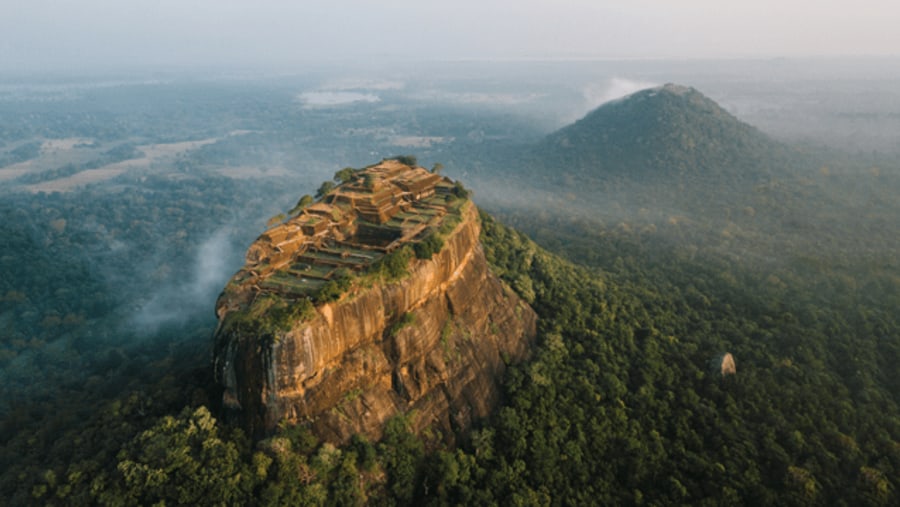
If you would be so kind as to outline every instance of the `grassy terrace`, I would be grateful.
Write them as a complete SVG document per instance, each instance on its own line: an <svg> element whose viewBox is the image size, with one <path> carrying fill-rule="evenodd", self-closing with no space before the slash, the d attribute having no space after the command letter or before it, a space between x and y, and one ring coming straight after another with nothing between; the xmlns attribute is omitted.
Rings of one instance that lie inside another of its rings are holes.
<svg viewBox="0 0 900 507"><path fill-rule="evenodd" d="M422 205L426 205L434 207L448 207L448 197L440 194L436 194L418 202L417 204ZM463 199L459 199L456 201L460 201Z"/></svg>
<svg viewBox="0 0 900 507"><path fill-rule="evenodd" d="M366 243L373 246L385 247L399 237L401 232L399 227L392 227L385 225L376 224L360 220L360 228L365 227L365 231ZM364 235L360 232L360 236Z"/></svg>
<svg viewBox="0 0 900 507"><path fill-rule="evenodd" d="M276 291L284 295L309 296L315 295L327 281L322 279L316 279L304 277L300 277L285 271L280 271L274 273L266 279L260 283L261 288Z"/></svg>
<svg viewBox="0 0 900 507"><path fill-rule="evenodd" d="M422 208L417 208L416 210L418 215L426 217L430 219L435 217L437 215L443 210L437 207L424 207Z"/></svg>
<svg viewBox="0 0 900 507"><path fill-rule="evenodd" d="M309 297L314 303L333 300L349 287L349 277L388 276L387 280L396 279L404 270L412 254L421 259L429 258L442 248L444 237L452 231L461 220L462 208L469 201L447 192L442 192L415 202L405 211L400 211L383 224L372 223L358 217L358 235L344 242L333 238L326 239L324 244L302 252L291 264L269 274L258 283L262 289L280 294L288 298ZM396 250L388 257L381 249L403 236L411 235L410 245ZM317 216L307 216L303 224L314 224L324 219ZM342 208L350 212L350 207L344 203ZM374 271L367 269L374 265Z"/></svg>
<svg viewBox="0 0 900 507"><path fill-rule="evenodd" d="M344 257L340 255L321 251L317 252L313 252L307 251L298 259L302 262L315 265L323 264L327 266L338 266L342 267L363 266L370 264L370 261L356 257Z"/></svg>
<svg viewBox="0 0 900 507"><path fill-rule="evenodd" d="M410 224L410 222L405 220L398 216L395 216L388 221L384 225L385 227L397 230L401 229Z"/></svg>
<svg viewBox="0 0 900 507"><path fill-rule="evenodd" d="M305 263L300 262L293 265L291 267L287 272L298 277L307 277L321 279L327 279L334 270L334 267L330 266Z"/></svg>
<svg viewBox="0 0 900 507"><path fill-rule="evenodd" d="M385 255L380 251L357 248L350 245L341 244L333 249L324 250L330 253L335 253L339 255L343 252L349 252L349 258L353 259L354 258L369 263L374 262Z"/></svg>
<svg viewBox="0 0 900 507"><path fill-rule="evenodd" d="M443 214L444 206L438 207L417 207L410 211L403 212L399 213L386 223L385 225L396 228L405 228L421 224L426 224Z"/></svg>

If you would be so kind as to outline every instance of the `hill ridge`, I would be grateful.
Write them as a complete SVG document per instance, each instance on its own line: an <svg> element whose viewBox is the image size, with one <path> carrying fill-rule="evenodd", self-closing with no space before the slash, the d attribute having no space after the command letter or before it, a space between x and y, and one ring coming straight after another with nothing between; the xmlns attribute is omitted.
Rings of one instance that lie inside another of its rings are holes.
<svg viewBox="0 0 900 507"><path fill-rule="evenodd" d="M789 149L754 127L740 120L693 87L668 83L661 86L641 90L625 97L602 104L577 121L550 134L527 154L534 170L545 175L563 173L569 177L568 183L582 185L593 179L671 177L684 179L705 178L722 178L730 180L764 180L791 158Z"/></svg>

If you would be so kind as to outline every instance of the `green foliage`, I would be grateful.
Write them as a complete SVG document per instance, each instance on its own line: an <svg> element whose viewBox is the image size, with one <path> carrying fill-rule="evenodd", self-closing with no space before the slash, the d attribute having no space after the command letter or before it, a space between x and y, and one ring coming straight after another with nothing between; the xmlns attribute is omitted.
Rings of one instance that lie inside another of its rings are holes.
<svg viewBox="0 0 900 507"><path fill-rule="evenodd" d="M313 298L317 304L329 302L338 300L352 285L353 280L353 276L351 272L345 268L336 271L330 280L324 284Z"/></svg>
<svg viewBox="0 0 900 507"><path fill-rule="evenodd" d="M388 476L388 492L395 503L402 505L409 505L413 503L420 482L422 471L421 467L424 457L423 443L409 431L409 423L403 415L398 415L388 421L385 427L382 442L378 444L379 460Z"/></svg>
<svg viewBox="0 0 900 507"><path fill-rule="evenodd" d="M123 143L105 152L105 155L112 161L119 161L143 157L144 154L132 143Z"/></svg>
<svg viewBox="0 0 900 507"><path fill-rule="evenodd" d="M293 301L286 300L282 301L271 307L267 314L271 316L271 323L273 330L284 331L288 330L292 325L312 318L315 314L314 306L310 300L305 298L301 298Z"/></svg>
<svg viewBox="0 0 900 507"><path fill-rule="evenodd" d="M357 170L351 167L345 167L335 173L334 177L334 181L338 182L342 184L351 181Z"/></svg>
<svg viewBox="0 0 900 507"><path fill-rule="evenodd" d="M413 244L413 249L417 259L430 259L434 254L440 252L444 245L444 241L440 234L437 231L431 230L425 239Z"/></svg>
<svg viewBox="0 0 900 507"><path fill-rule="evenodd" d="M213 178L122 177L114 188L36 197L5 193L0 208L4 249L0 262L0 362L4 362L0 498L10 505L49 504L77 505L183 503L293 505L391 503L478 505L503 504L895 505L898 500L900 457L898 347L897 180L886 163L882 171L786 179L783 149L714 108L692 107L690 101L674 101L659 108L631 110L615 131L599 128L597 116L564 133L568 144L543 145L551 179L573 193L530 200L528 210L507 213L505 219L581 267L559 260L516 232L486 218L484 248L495 270L540 313L540 336L531 362L508 369L502 407L457 449L425 450L405 426L390 425L377 446L356 438L344 449L319 444L303 426L285 427L255 448L198 408L217 398L204 357L213 322L206 303L203 318L151 338L133 339L117 317L141 305L160 287L191 279L196 247L231 214L250 208L272 213L265 199L279 188ZM201 160L212 169L272 152L256 133L205 146L178 160L178 168L197 176ZM134 140L107 142L118 130L132 136L130 124L101 116L83 134L100 140L102 159L27 176L13 183L51 179L134 154ZM261 300L249 312L264 312L268 319L247 318L248 330L264 336L313 311L309 301ZM8 134L27 128L47 140L72 134L66 121L36 124L30 117L7 115ZM724 380L708 373L708 359L727 349L736 355L739 374ZM378 266L376 275L392 280L406 275L413 250ZM0 165L39 156L41 144L3 140L13 146ZM283 148L320 126L304 120L281 138ZM191 120L180 99L170 121L174 129ZM733 189L722 183L751 175L755 185ZM167 264L146 272L147 251ZM516 184L539 168L520 165ZM449 235L453 216L437 232ZM324 297L339 297L340 287L331 287ZM334 144L317 148L331 156ZM645 177L664 173L662 182Z"/></svg>
<svg viewBox="0 0 900 507"><path fill-rule="evenodd" d="M392 157L388 158L388 160L395 160L403 164L407 165L411 167L417 167L418 163L416 157L412 155L399 155Z"/></svg>
<svg viewBox="0 0 900 507"><path fill-rule="evenodd" d="M403 329L415 323L415 314L411 312L406 312L396 321L394 322L388 330L388 336L394 337Z"/></svg>
<svg viewBox="0 0 900 507"><path fill-rule="evenodd" d="M323 469L321 458L314 464L311 459L316 443L309 440L309 434L297 429L288 429L278 435L263 441L258 445L273 463L266 482L261 488L257 496L258 502L263 505L300 505L304 506L323 505L327 500L328 493L327 486L323 482L331 470Z"/></svg>
<svg viewBox="0 0 900 507"><path fill-rule="evenodd" d="M665 178L670 182L718 179L732 183L743 181L761 181L791 164L797 158L788 147L772 140L755 128L739 120L696 90L668 86L663 90L644 90L627 99L604 104L580 120L546 137L543 141L523 155L521 163L514 165L515 175L520 179L549 182L567 189L595 190L604 182L615 183L622 178L642 181L651 178Z"/></svg>
<svg viewBox="0 0 900 507"><path fill-rule="evenodd" d="M552 257L519 234L482 215L485 251L494 268L524 296L533 297L543 338L533 362L511 369L507 386L508 405L497 414L493 442L478 444L497 456L481 465L490 472L479 484L499 497L540 498L543 491L575 503L703 503L712 497L742 503L816 504L824 498L842 498L850 504L874 503L869 495L895 487L876 479L897 470L899 454L886 459L880 442L898 442L897 398L883 387L892 383L858 382L855 375L885 371L879 358L885 352L895 359L898 349L879 340L866 340L863 329L877 323L891 335L900 329L885 300L868 299L864 321L847 322L843 302L825 303L814 294L835 273L808 273L805 279L780 272L779 279L791 279L795 287L787 300L778 284L758 279L759 273L707 256L671 258L669 248L656 252L645 245L640 258L628 257L639 234L628 230L582 232L568 244L593 244L590 259L612 258L607 272L589 271ZM706 363L720 350L730 350L738 360L738 375L724 380L707 372ZM850 350L870 358L867 366L850 372L840 366ZM876 469L859 481L861 463ZM557 223L552 236L566 233Z"/></svg>
<svg viewBox="0 0 900 507"><path fill-rule="evenodd" d="M468 199L471 195L471 191L465 188L461 182L457 180L454 183L453 194L457 197L461 199Z"/></svg>
<svg viewBox="0 0 900 507"><path fill-rule="evenodd" d="M250 224L229 228L227 250L215 253L227 266L239 262L242 253L230 247L235 236L243 236L248 242L257 232L259 221L272 206L259 196L269 194L274 189L266 185L237 185L223 178L188 179L174 183L171 178L149 175L137 186L124 185L121 191L110 192L103 188L41 196L26 194L6 194L0 202L0 234L4 239L4 255L0 257L0 300L6 317L2 317L6 333L0 333L0 360L65 336L73 339L90 334L121 336L121 331L98 331L111 319L116 329L122 328L121 318L167 286L178 287L192 279L199 248L221 227L222 217L232 215L239 222L246 218L248 211L254 215L252 230ZM199 298L187 291L182 291L167 299L181 314L189 309L209 322L208 293ZM143 260L154 257L152 271ZM124 305L131 309L117 313L113 310ZM115 339L118 345L127 340Z"/></svg>
<svg viewBox="0 0 900 507"><path fill-rule="evenodd" d="M258 471L254 475L241 459L240 451L234 442L220 439L215 420L204 406L195 410L185 409L178 417L166 416L156 425L140 434L119 453L117 469L123 483L99 498L102 503L123 501L146 505L167 502L175 504L212 505L246 503L255 485L255 480L265 476L264 462L257 462Z"/></svg>
<svg viewBox="0 0 900 507"><path fill-rule="evenodd" d="M446 236L450 234L456 227L461 221L461 216L457 213L449 214L444 217L438 229L438 234ZM457 207L456 212L461 211Z"/></svg>
<svg viewBox="0 0 900 507"><path fill-rule="evenodd" d="M306 193L300 198L295 206L290 210L289 215L297 215L301 211L310 205L314 203L314 198Z"/></svg>
<svg viewBox="0 0 900 507"><path fill-rule="evenodd" d="M266 227L272 227L284 221L288 216L284 213L280 213L274 216L273 216L267 220Z"/></svg>
<svg viewBox="0 0 900 507"><path fill-rule="evenodd" d="M330 181L324 181L316 191L315 198L318 199L323 197L332 191L335 187L334 182Z"/></svg>
<svg viewBox="0 0 900 507"><path fill-rule="evenodd" d="M377 465L377 452L375 448L365 437L355 433L351 438L349 446L358 458L358 465L360 469L365 472L371 472L375 470Z"/></svg>
<svg viewBox="0 0 900 507"><path fill-rule="evenodd" d="M41 152L43 145L43 141L33 141L31 142L24 143L4 154L0 158L0 162L4 166L29 160L37 157Z"/></svg>
<svg viewBox="0 0 900 507"><path fill-rule="evenodd" d="M195 358L207 357L203 347L152 343L134 354L131 349L109 349L86 369L91 379L61 382L72 405L12 410L3 422L3 493L9 504L94 504L177 503L208 487L204 502L273 505L312 505L346 503L488 505L502 503L553 504L803 504L894 505L897 500L900 455L898 419L898 289L896 260L878 253L896 251L891 195L883 177L877 187L842 184L845 192L872 196L864 215L875 218L884 234L862 242L851 221L807 218L814 242L784 226L764 235L745 221L728 230L732 237L710 243L724 228L713 222L679 226L677 239L665 225L603 220L582 215L564 219L553 209L507 217L545 244L590 267L576 266L543 250L524 235L483 214L483 248L494 270L539 312L540 335L531 362L508 368L502 407L457 449L424 449L421 440L408 433L408 424L392 423L375 446L358 438L343 448L321 446L303 426L287 426L252 450L244 438L200 413L208 372ZM13 259L4 259L1 297L23 320L8 320L19 337L45 319L35 287L69 311L85 313L92 303L55 293L55 279L86 288L88 301L103 289L87 268L69 259L44 284L22 285ZM43 260L40 245L51 245L44 263L20 266L36 281L72 244L64 233L72 224L32 236L37 223L8 221L10 245L31 249ZM248 330L273 332L296 315L295 303L274 298L260 300L250 310L272 316L267 329L251 318ZM767 220L764 208L789 217L792 191L760 190L754 220ZM726 349L737 357L738 375L724 380L707 372L708 360ZM410 247L403 258L374 268L373 275L404 277L414 252ZM38 347L43 375L56 375L73 357L54 357L50 349ZM758 252L790 252L771 265L751 261ZM201 327L183 343L205 344L212 329ZM793 198L816 203L817 193L801 193ZM852 254L863 242L869 248L864 256ZM196 464L209 461L209 477ZM48 211L48 223L64 215Z"/></svg>
<svg viewBox="0 0 900 507"><path fill-rule="evenodd" d="M300 298L296 300L290 300L274 295L262 295L257 297L247 309L229 313L223 326L238 334L276 339L282 333L287 331L294 325L309 319L315 315L315 308L313 302L306 298ZM338 298L342 292L335 282L334 291ZM324 297L331 297L332 293L330 287L328 291Z"/></svg>
<svg viewBox="0 0 900 507"><path fill-rule="evenodd" d="M539 311L540 336L531 362L507 369L503 406L458 449L425 450L422 441L409 433L407 421L391 422L376 446L357 438L343 448L320 445L303 426L286 426L252 452L244 437L231 433L195 407L174 415L191 402L184 387L202 385L196 374L161 379L171 363L144 364L141 355L110 352L96 368L117 379L128 369L159 377L158 389L136 388L99 410L95 404L56 413L47 421L19 413L4 423L2 434L11 436L2 461L9 470L2 487L10 503L124 504L192 501L204 490L201 502L274 505L371 504L432 504L487 505L500 503L553 504L816 504L838 499L849 505L891 505L896 503L900 460L897 384L898 291L890 258L870 265L850 257L810 256L804 246L802 258L763 270L738 257L723 258L662 240L644 228L562 221L531 214L517 223L572 258L594 266L590 269L563 261L487 215L482 215L484 250L494 270ZM736 355L738 375L724 380L708 373L708 360L725 349ZM273 316L271 331L295 304L273 298L260 300L250 310ZM11 285L2 297L10 305L31 305L30 295ZM415 252L408 248L393 274L402 278ZM58 428L74 427L69 417L89 421L61 437ZM375 275L390 277L389 267L380 263ZM201 352L172 354L177 358L204 356ZM847 234L840 222L834 222L836 234ZM204 344L209 331L192 340Z"/></svg>
<svg viewBox="0 0 900 507"><path fill-rule="evenodd" d="M403 246L386 255L374 263L368 268L370 273L373 273L387 281L394 281L406 276L408 274L409 264L413 255L412 249L408 246Z"/></svg>

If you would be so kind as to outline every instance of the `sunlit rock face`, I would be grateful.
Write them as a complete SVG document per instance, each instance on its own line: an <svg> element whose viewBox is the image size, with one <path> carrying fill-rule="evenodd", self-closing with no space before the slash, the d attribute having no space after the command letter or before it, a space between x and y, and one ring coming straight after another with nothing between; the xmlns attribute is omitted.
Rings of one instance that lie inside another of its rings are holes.
<svg viewBox="0 0 900 507"><path fill-rule="evenodd" d="M727 352L718 355L710 362L710 367L713 372L718 374L723 378L730 375L734 375L737 373L735 361L732 354Z"/></svg>
<svg viewBox="0 0 900 507"><path fill-rule="evenodd" d="M532 309L491 273L479 242L480 226L475 206L467 200L458 206L452 229L444 227L443 246L428 259L410 258L406 274L391 281L359 275L343 295L333 301L316 304L312 310L276 328L252 325L257 317L237 319L229 316L247 315L250 302L261 297L266 280L250 276L246 268L230 283L216 307L221 321L215 337L214 360L217 379L224 388L223 405L253 436L265 436L282 423L307 425L321 438L339 444L357 432L377 440L387 419L399 413L409 413L414 431L429 429L450 443L476 419L488 415L499 399L502 376L507 365L526 359L535 333L536 317ZM409 241L422 240L424 233L420 232ZM268 290L266 298L278 293ZM338 248L329 242L331 252Z"/></svg>

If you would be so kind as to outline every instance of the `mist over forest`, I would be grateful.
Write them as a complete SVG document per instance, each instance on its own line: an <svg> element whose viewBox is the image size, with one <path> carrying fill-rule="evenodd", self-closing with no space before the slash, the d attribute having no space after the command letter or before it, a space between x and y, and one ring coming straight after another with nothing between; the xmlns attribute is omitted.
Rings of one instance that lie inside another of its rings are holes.
<svg viewBox="0 0 900 507"><path fill-rule="evenodd" d="M892 58L837 59L440 62L346 67L320 64L288 73L188 72L16 75L0 76L0 394L0 494L14 504L137 504L165 500L180 479L165 479L168 490L133 470L168 466L146 450L171 445L193 423L206 439L183 444L227 479L228 502L393 503L591 503L685 503L887 505L900 499L900 320L900 203L900 62ZM222 404L210 366L215 300L267 224L344 167L359 168L401 154L464 183L485 215L485 247L494 270L537 310L543 325L533 361L511 370L503 406L456 450L423 445L396 423L383 443L355 443L341 450L314 442L300 430L284 430L299 458L252 445L237 429L215 419ZM708 128L673 109L671 122L692 146L674 157L655 137L631 150L647 167L614 175L612 154L594 134L610 128L611 112L578 141L577 121L667 82L691 87L722 108ZM712 380L705 362L724 351L734 351L739 370L732 383ZM739 143L756 165L738 166L722 162ZM659 173L682 162L706 172ZM706 158L695 156L708 138L718 143ZM290 477L297 469L311 474L302 485ZM344 480L359 470L362 485Z"/></svg>

